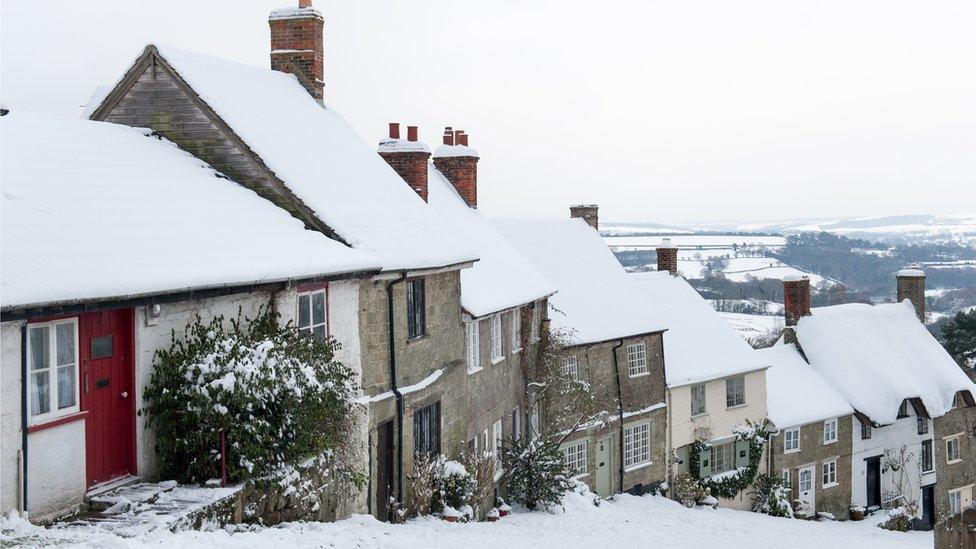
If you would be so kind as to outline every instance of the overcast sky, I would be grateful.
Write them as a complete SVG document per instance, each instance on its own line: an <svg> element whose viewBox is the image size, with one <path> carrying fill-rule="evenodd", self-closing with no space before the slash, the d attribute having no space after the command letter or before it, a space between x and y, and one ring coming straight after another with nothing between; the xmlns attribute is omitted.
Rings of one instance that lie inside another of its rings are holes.
<svg viewBox="0 0 976 549"><path fill-rule="evenodd" d="M325 17L326 99L372 144L385 134L388 121L420 125L422 138L434 147L445 124L465 129L479 152L479 204L490 215L565 216L570 202L599 202L602 220L684 222L976 211L976 1L667 1L420 1L314 0ZM290 0L84 0L2 0L0 10L0 98L11 108L76 116L96 85L114 83L147 42L157 42L261 66L268 66L269 35L266 13Z"/></svg>

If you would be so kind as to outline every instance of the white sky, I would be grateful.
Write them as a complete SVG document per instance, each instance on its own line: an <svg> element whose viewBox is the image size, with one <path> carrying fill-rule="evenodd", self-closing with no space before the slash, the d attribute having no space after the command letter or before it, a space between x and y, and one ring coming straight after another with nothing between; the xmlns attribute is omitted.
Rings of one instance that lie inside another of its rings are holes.
<svg viewBox="0 0 976 549"><path fill-rule="evenodd" d="M479 153L479 204L490 215L564 216L571 202L599 202L602 220L679 222L976 211L976 1L955 1L604 1L420 1L314 0L326 19L326 101L341 112L372 144L385 134L388 121L421 125L421 137L434 147L445 124L466 129ZM0 97L11 108L77 116L95 85L113 83L147 42L157 42L261 66L268 66L268 11L298 0L84 0L3 0L0 4Z"/></svg>

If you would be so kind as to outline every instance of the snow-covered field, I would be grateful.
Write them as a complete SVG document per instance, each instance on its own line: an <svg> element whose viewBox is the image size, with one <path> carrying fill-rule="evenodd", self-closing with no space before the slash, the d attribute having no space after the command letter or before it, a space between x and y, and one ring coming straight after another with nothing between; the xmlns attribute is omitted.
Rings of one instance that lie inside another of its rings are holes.
<svg viewBox="0 0 976 549"><path fill-rule="evenodd" d="M778 332L782 330L785 324L784 318L781 314L776 316L721 312L720 314L741 336L747 340L773 332Z"/></svg>
<svg viewBox="0 0 976 549"><path fill-rule="evenodd" d="M775 518L748 512L709 508L687 509L663 497L619 495L615 502L604 502L597 508L587 496L573 493L565 501L565 513L517 512L494 523L453 524L432 518L416 520L398 526L379 522L368 516L358 516L336 523L297 523L232 533L223 530L211 532L157 532L134 538L121 538L91 530L53 532L29 525L18 519L4 519L0 524L0 546L10 544L113 547L252 548L288 547L425 548L433 547L474 549L479 548L655 547L674 549L699 549L703 547L721 547L727 549L766 547L789 549L857 548L862 549L929 549L933 543L931 533L898 533L881 530L875 526L876 520L857 522L810 522L794 519Z"/></svg>

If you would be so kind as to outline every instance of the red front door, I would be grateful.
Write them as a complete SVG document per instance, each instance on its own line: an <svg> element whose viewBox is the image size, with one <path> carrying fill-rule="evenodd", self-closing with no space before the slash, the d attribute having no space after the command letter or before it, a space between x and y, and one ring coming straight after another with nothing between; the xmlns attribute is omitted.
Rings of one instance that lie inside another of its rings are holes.
<svg viewBox="0 0 976 549"><path fill-rule="evenodd" d="M79 321L79 346L82 365L82 407L89 412L86 421L86 458L87 480L89 486L135 472L135 424L134 363L132 354L133 316L132 310L125 309L82 314Z"/></svg>

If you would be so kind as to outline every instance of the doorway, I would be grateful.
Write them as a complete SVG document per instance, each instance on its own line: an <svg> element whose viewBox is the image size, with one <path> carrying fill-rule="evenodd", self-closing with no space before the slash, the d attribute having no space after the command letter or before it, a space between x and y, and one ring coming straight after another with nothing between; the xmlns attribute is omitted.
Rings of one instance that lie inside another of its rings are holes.
<svg viewBox="0 0 976 549"><path fill-rule="evenodd" d="M393 420L382 423L378 428L377 433L377 474L376 497L376 517L381 521L388 522L390 518L391 498L394 492L394 431Z"/></svg>
<svg viewBox="0 0 976 549"><path fill-rule="evenodd" d="M921 490L921 504L922 516L920 520L919 529L924 530L930 530L933 528L934 516L934 484L926 486L923 486Z"/></svg>
<svg viewBox="0 0 976 549"><path fill-rule="evenodd" d="M881 503L881 487L880 456L870 458L866 458L866 499L867 507L880 507Z"/></svg>
<svg viewBox="0 0 976 549"><path fill-rule="evenodd" d="M815 466L810 466L798 470L798 500L805 505L812 516L816 511L816 499Z"/></svg>
<svg viewBox="0 0 976 549"><path fill-rule="evenodd" d="M596 468L596 489L599 496L604 497L609 497L612 493L613 474L612 459L612 437L605 437L597 441L595 458Z"/></svg>

